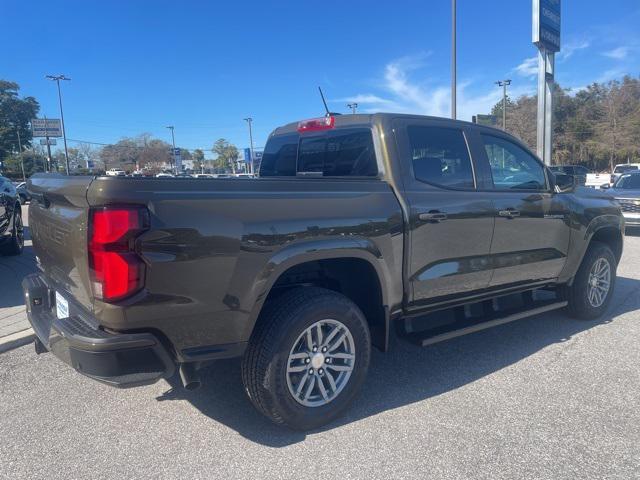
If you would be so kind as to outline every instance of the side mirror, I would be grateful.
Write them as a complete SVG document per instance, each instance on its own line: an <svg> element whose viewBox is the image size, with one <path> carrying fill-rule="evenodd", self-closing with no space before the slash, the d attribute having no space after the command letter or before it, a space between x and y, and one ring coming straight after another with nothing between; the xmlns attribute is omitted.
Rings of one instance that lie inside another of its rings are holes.
<svg viewBox="0 0 640 480"><path fill-rule="evenodd" d="M555 191L558 193L572 192L571 191L575 190L576 185L575 176L562 173L554 173L553 176Z"/></svg>
<svg viewBox="0 0 640 480"><path fill-rule="evenodd" d="M611 187L610 184L604 184L600 186L600 189L604 189L605 190L610 188Z"/></svg>

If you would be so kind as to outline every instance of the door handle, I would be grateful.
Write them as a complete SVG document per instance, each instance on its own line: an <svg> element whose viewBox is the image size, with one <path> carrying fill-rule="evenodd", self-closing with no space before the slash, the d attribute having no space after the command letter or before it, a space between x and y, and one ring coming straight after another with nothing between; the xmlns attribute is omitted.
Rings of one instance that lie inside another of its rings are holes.
<svg viewBox="0 0 640 480"><path fill-rule="evenodd" d="M423 213L419 214L419 219L423 221L434 223L438 223L443 221L448 218L447 214L439 211L431 211L427 213Z"/></svg>
<svg viewBox="0 0 640 480"><path fill-rule="evenodd" d="M518 210L514 209L508 209L504 210L500 210L498 213L500 217L511 218L519 217L520 216L520 212Z"/></svg>

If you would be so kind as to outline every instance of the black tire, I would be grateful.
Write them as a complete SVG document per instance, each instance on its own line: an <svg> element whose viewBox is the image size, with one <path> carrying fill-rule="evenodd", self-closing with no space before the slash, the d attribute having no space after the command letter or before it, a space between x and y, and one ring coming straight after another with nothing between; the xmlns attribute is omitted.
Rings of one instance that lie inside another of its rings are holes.
<svg viewBox="0 0 640 480"><path fill-rule="evenodd" d="M277 424L284 424L296 430L310 430L328 423L344 413L362 386L368 370L371 351L370 333L366 319L358 307L350 300L341 294L321 288L310 287L292 289L267 304L257 323L242 362L242 379L247 393L255 408ZM287 366L289 354L299 336L309 327L318 321L328 319L337 320L347 327L353 339L355 347L355 357L354 368L343 389L327 404L314 407L305 406L298 402L290 391L287 381Z"/></svg>
<svg viewBox="0 0 640 480"><path fill-rule="evenodd" d="M22 221L21 211L18 204L16 205L14 213L12 232L11 238L4 245L0 246L0 254L7 255L18 255L22 253L24 246L24 241Z"/></svg>
<svg viewBox="0 0 640 480"><path fill-rule="evenodd" d="M614 254L609 246L600 242L595 241L590 244L571 286L567 285L562 287L560 293L562 298L568 301L567 312L571 317L586 320L592 320L598 318L604 314L613 296L615 287L617 262ZM603 303L599 306L593 306L589 300L589 284L590 274L594 265L601 259L606 260L609 264L611 269L610 282L610 286Z"/></svg>

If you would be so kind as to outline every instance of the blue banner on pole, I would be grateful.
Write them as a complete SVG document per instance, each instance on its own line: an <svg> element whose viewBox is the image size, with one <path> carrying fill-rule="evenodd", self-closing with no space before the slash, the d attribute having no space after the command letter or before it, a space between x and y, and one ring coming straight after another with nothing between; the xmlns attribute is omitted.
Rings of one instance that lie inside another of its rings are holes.
<svg viewBox="0 0 640 480"><path fill-rule="evenodd" d="M561 48L561 0L533 0L533 41L538 47L542 47L551 52L559 52Z"/></svg>

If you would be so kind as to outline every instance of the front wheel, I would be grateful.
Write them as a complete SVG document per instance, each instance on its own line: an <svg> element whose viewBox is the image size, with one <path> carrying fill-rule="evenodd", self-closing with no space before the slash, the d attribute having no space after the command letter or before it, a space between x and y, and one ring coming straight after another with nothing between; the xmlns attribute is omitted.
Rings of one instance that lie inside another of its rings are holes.
<svg viewBox="0 0 640 480"><path fill-rule="evenodd" d="M359 390L366 376L369 364L371 348L370 335L366 320L358 307L346 297L333 291L312 287L294 289L278 297L267 306L260 318L243 359L242 376L245 389L251 401L258 410L276 423L285 424L294 429L307 430L319 427L340 416L347 408Z"/></svg>
<svg viewBox="0 0 640 480"><path fill-rule="evenodd" d="M571 286L563 286L561 294L569 303L567 307L568 312L572 317L589 320L598 318L605 313L613 295L616 278L616 268L617 264L615 256L609 246L600 242L593 242L589 247Z"/></svg>

